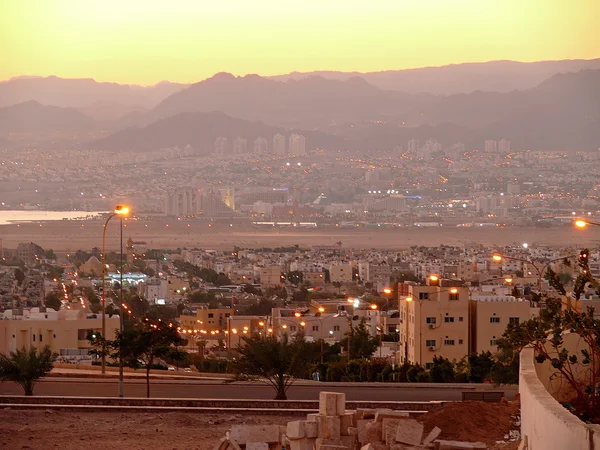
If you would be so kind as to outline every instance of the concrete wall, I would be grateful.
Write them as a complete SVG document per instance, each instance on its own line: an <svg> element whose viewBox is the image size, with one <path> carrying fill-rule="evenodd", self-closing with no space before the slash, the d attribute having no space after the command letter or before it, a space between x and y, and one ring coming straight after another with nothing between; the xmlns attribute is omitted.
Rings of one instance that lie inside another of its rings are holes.
<svg viewBox="0 0 600 450"><path fill-rule="evenodd" d="M552 397L538 377L536 370L534 358L534 352L532 348L526 348L520 354L520 365L519 390L521 401L521 435L527 438L528 450L600 450L600 425L588 425L583 422L573 415Z"/></svg>

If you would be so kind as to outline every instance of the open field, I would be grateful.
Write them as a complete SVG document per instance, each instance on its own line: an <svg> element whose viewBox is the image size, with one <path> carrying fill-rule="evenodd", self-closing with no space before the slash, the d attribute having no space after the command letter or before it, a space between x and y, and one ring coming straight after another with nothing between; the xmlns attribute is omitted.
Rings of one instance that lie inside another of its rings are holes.
<svg viewBox="0 0 600 450"><path fill-rule="evenodd" d="M163 221L128 221L124 225L124 239L131 237L135 241L145 241L148 248L160 248L195 247L221 250L231 248L235 245L252 248L300 245L303 249L314 245L333 244L341 240L345 248L377 248L400 249L416 245L436 246L441 245L463 245L473 243L488 245L508 245L526 242L533 245L586 247L600 245L600 229L576 230L570 226L547 228L492 227L468 228L447 227L425 228L368 229L364 228L349 229L327 228L308 229L292 228L259 228L233 223L232 227L225 224L210 226L205 222ZM9 224L0 226L0 237L4 248L15 248L18 243L32 241L43 247L65 252L102 246L103 223L99 221L51 221L42 223ZM117 250L119 246L119 222L114 218L107 231L107 250Z"/></svg>

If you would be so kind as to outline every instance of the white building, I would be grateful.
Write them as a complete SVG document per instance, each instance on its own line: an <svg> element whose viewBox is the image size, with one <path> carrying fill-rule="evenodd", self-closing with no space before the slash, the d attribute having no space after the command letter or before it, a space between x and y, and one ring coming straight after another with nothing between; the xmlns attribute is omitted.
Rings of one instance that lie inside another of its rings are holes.
<svg viewBox="0 0 600 450"><path fill-rule="evenodd" d="M304 155L306 152L306 147L305 138L303 135L295 134L295 133L290 135L289 140L289 153L293 155Z"/></svg>
<svg viewBox="0 0 600 450"><path fill-rule="evenodd" d="M247 149L247 143L246 139L239 137L237 137L234 141L233 146L234 154L242 154L246 153Z"/></svg>
<svg viewBox="0 0 600 450"><path fill-rule="evenodd" d="M258 137L254 142L254 153L257 154L267 154L268 152L268 143L267 139L263 137Z"/></svg>
<svg viewBox="0 0 600 450"><path fill-rule="evenodd" d="M286 140L284 135L278 133L273 136L273 151L274 155L284 155L287 153L286 150Z"/></svg>
<svg viewBox="0 0 600 450"><path fill-rule="evenodd" d="M221 155L225 155L227 151L227 138L223 137L217 137L215 141L215 154Z"/></svg>
<svg viewBox="0 0 600 450"><path fill-rule="evenodd" d="M497 151L497 145L498 145L497 141L493 140L486 140L485 143L485 152L488 153L496 153Z"/></svg>

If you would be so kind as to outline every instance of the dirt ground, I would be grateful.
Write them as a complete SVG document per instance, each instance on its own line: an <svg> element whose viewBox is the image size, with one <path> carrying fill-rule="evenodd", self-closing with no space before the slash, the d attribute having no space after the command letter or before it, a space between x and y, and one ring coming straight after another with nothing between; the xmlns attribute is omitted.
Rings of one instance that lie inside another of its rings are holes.
<svg viewBox="0 0 600 450"><path fill-rule="evenodd" d="M316 229L281 228L268 229L255 229L236 225L231 227L221 224L209 227L206 223L199 222L165 221L129 221L125 224L124 237L146 242L147 248L160 248L195 247L219 250L230 249L235 245L248 248L287 246L299 245L303 248L309 248L313 245L333 244L341 240L344 248L377 248L400 249L416 245L464 245L472 243L488 245L507 245L527 243L534 245L561 246L570 245L580 248L600 243L600 235L594 230L575 230L570 226L543 229L520 227L494 228L460 228L454 227L385 229L375 230L363 228L351 229L320 228ZM19 242L34 242L45 248L51 248L59 252L68 252L80 249L90 249L95 246L101 248L103 226L100 221L55 221L53 222L0 225L0 233L5 248L15 248ZM107 234L107 250L117 250L120 243L117 224Z"/></svg>
<svg viewBox="0 0 600 450"><path fill-rule="evenodd" d="M233 424L284 424L299 417L273 416L246 416L231 414L206 414L173 412L165 413L78 412L35 410L28 411L0 409L0 449L25 449L44 450L54 448L62 450L122 450L179 449L212 450Z"/></svg>

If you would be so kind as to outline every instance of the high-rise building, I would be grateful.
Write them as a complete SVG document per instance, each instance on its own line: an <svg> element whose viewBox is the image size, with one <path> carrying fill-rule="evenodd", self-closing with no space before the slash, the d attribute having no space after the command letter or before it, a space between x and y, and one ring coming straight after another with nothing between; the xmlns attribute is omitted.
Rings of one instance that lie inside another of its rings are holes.
<svg viewBox="0 0 600 450"><path fill-rule="evenodd" d="M290 135L289 140L289 153L293 155L304 155L306 152L305 136L301 135L295 133Z"/></svg>
<svg viewBox="0 0 600 450"><path fill-rule="evenodd" d="M496 153L497 151L497 141L493 140L486 140L485 143L485 152L488 153Z"/></svg>
<svg viewBox="0 0 600 450"><path fill-rule="evenodd" d="M268 141L267 139L263 137L258 137L254 142L254 153L257 154L267 154L268 152Z"/></svg>
<svg viewBox="0 0 600 450"><path fill-rule="evenodd" d="M247 149L247 143L246 139L239 137L238 137L234 140L233 144L233 148L234 154L242 154L246 153Z"/></svg>
<svg viewBox="0 0 600 450"><path fill-rule="evenodd" d="M499 142L499 149L500 153L505 154L507 154L511 152L511 143L509 140L502 138Z"/></svg>
<svg viewBox="0 0 600 450"><path fill-rule="evenodd" d="M284 135L278 133L273 136L273 153L276 155L284 155L287 153L286 150L286 140Z"/></svg>
<svg viewBox="0 0 600 450"><path fill-rule="evenodd" d="M227 138L223 137L217 137L215 141L215 153L221 155L225 155L227 151Z"/></svg>
<svg viewBox="0 0 600 450"><path fill-rule="evenodd" d="M418 143L419 142L415 139L412 139L408 141L408 151L413 153L417 151Z"/></svg>

